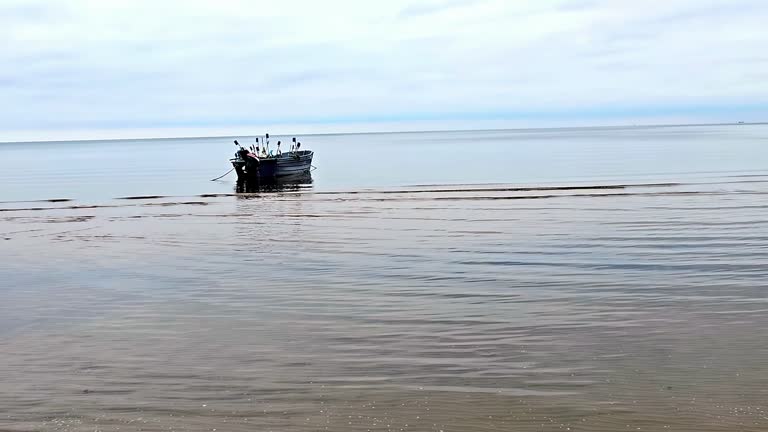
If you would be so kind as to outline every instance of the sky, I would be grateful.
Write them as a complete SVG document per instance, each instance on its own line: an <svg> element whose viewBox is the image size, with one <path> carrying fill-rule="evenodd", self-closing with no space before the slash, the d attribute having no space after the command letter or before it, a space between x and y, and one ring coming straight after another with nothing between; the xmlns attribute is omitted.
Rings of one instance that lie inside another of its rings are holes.
<svg viewBox="0 0 768 432"><path fill-rule="evenodd" d="M259 134L398 130L757 121L768 121L768 0L399 0L375 1L351 0L210 1L192 0L0 0L0 141L90 138Z"/></svg>

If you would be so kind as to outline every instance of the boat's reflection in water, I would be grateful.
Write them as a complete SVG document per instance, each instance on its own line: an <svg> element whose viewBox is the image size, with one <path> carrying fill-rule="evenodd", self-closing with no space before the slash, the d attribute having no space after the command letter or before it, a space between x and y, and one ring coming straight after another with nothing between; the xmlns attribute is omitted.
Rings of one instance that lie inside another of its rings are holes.
<svg viewBox="0 0 768 432"><path fill-rule="evenodd" d="M263 178L250 180L238 180L236 186L236 193L280 192L289 191L298 191L308 189L312 187L313 180L310 173L304 173L295 175L276 178L264 179Z"/></svg>

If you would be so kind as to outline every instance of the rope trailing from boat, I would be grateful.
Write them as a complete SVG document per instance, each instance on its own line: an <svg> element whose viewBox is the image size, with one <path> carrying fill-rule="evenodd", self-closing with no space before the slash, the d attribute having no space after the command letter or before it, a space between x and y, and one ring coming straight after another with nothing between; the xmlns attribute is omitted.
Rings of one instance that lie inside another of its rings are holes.
<svg viewBox="0 0 768 432"><path fill-rule="evenodd" d="M211 180L211 181L215 181L220 179L232 172L235 168L233 166L233 168L229 170L229 171L222 175L216 178L212 179Z"/></svg>

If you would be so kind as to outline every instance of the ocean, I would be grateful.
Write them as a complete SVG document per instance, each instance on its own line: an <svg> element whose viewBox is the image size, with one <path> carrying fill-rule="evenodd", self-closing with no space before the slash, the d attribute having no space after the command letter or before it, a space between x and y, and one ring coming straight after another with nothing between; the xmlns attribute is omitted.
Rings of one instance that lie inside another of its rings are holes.
<svg viewBox="0 0 768 432"><path fill-rule="evenodd" d="M234 138L248 146L254 137L0 143L0 431L636 431L768 431L768 201L768 125L713 125L365 134L297 136L303 148L315 151L311 181L239 194L233 173L211 182L230 169Z"/></svg>

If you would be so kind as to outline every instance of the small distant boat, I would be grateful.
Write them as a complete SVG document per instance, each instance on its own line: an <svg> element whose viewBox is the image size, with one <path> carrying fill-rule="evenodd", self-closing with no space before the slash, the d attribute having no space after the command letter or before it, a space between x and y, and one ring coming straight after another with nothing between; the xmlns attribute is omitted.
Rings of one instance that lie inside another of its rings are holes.
<svg viewBox="0 0 768 432"><path fill-rule="evenodd" d="M292 151L286 152L279 155L263 156L259 156L248 150L241 147L230 161L236 172L239 180L262 180L277 179L285 177L300 176L309 173L312 168L313 151L308 150Z"/></svg>

